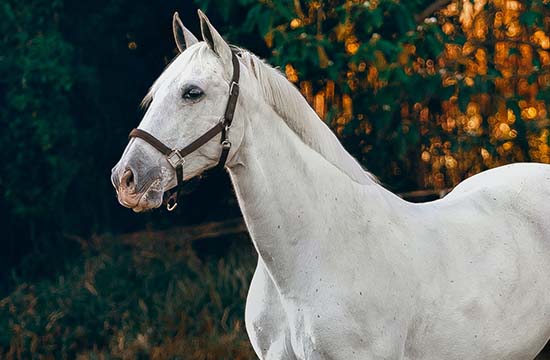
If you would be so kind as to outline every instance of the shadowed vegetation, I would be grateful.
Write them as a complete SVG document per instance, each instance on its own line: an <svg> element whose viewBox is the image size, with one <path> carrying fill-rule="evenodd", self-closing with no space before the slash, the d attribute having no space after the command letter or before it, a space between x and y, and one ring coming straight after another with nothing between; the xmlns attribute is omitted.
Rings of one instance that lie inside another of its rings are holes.
<svg viewBox="0 0 550 360"><path fill-rule="evenodd" d="M199 258L192 242L178 232L152 234L144 232L118 238L96 237L89 241L78 239L82 248L82 256L69 262L62 274L51 279L31 283L22 283L7 297L0 301L0 357L8 359L71 358L87 359L110 358L134 359L138 358L169 359L250 359L254 357L243 324L244 304L256 257L247 237L243 235L228 239L217 239L195 244L214 246L222 240L231 248L221 256L203 249Z"/></svg>

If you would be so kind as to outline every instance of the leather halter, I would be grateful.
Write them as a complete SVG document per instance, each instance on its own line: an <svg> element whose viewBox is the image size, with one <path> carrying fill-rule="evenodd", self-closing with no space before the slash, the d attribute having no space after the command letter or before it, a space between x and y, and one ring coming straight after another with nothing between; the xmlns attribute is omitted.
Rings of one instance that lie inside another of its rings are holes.
<svg viewBox="0 0 550 360"><path fill-rule="evenodd" d="M221 133L220 143L223 148L216 168L224 168L231 147L231 143L227 138L228 131L232 123L239 93L239 86L240 68L239 61L236 54L237 50L232 48L232 56L233 72L230 85L229 96L224 115L219 122L205 133L185 147L181 149L173 149L167 146L161 141L149 133L143 130L135 128L129 133L129 139L134 138L139 138L145 141L166 156L168 163L176 170L177 184L176 189L171 192L165 201L168 210L171 211L175 209L177 205L178 192L182 190L183 184L183 165L185 162L185 157L195 151Z"/></svg>

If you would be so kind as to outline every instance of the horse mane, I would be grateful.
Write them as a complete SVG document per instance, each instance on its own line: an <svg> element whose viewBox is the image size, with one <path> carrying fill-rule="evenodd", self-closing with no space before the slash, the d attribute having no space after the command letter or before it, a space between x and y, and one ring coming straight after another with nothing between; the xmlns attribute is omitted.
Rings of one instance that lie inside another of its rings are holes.
<svg viewBox="0 0 550 360"><path fill-rule="evenodd" d="M260 91L266 101L273 109L298 136L304 143L317 152L333 165L346 174L354 181L363 184L378 182L375 176L362 168L360 164L347 152L331 129L323 122L296 87L277 69L272 67L252 53L243 49L239 49L242 62L256 77Z"/></svg>

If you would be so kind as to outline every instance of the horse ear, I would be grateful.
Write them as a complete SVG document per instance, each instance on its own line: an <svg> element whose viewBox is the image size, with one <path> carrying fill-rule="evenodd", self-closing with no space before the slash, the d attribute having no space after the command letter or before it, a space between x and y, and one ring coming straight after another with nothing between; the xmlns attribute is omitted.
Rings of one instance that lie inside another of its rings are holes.
<svg viewBox="0 0 550 360"><path fill-rule="evenodd" d="M232 56L231 49L227 43L212 25L209 20L203 12L199 8L198 13L200 19L201 29L203 39L214 52L220 57L225 66L230 66L232 62L231 58Z"/></svg>
<svg viewBox="0 0 550 360"><path fill-rule="evenodd" d="M178 49L181 53L187 48L198 42L198 40L183 24L179 16L178 12L175 12L173 16L173 32L175 41Z"/></svg>

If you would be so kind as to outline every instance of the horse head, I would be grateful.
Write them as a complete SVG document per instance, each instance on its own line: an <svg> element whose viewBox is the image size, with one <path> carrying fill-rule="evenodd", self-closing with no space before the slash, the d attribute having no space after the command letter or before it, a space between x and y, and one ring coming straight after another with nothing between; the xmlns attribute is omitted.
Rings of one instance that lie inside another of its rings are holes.
<svg viewBox="0 0 550 360"><path fill-rule="evenodd" d="M174 14L173 23L174 38L180 52L153 85L144 100L147 110L139 126L130 133L130 140L121 158L112 170L111 179L120 203L137 212L161 206L168 190L200 174L219 163L223 166L228 158L233 158L243 137L243 126L238 122L232 123L238 96L239 62L236 55L203 13L199 10L203 41L199 41L182 23L177 13Z"/></svg>

